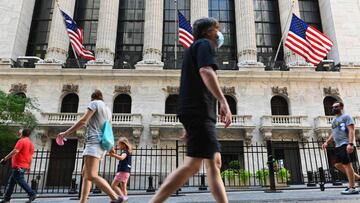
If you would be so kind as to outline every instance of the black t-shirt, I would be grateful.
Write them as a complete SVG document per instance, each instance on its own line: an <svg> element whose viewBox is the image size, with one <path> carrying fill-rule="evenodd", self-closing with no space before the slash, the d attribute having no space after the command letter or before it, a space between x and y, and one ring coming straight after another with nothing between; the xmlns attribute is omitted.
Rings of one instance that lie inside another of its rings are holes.
<svg viewBox="0 0 360 203"><path fill-rule="evenodd" d="M118 164L117 171L118 172L130 172L131 170L131 155L127 150L123 150L121 153L121 154L125 153L127 155L125 159L124 160L120 160Z"/></svg>
<svg viewBox="0 0 360 203"><path fill-rule="evenodd" d="M178 116L184 116L209 118L216 122L216 99L207 88L202 80L199 72L200 68L207 66L211 66L215 72L219 67L215 61L215 53L214 49L211 45L211 42L207 39L199 39L192 44L190 48L185 51L182 66L180 86L180 90L178 108Z"/></svg>

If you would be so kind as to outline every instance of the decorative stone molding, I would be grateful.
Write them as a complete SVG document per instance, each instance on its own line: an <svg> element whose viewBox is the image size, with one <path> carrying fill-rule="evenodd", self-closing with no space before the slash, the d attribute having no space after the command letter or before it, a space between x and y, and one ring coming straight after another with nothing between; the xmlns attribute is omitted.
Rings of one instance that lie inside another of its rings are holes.
<svg viewBox="0 0 360 203"><path fill-rule="evenodd" d="M277 87L272 87L272 91L273 95L283 95L288 96L287 87L279 88L281 87L275 86Z"/></svg>
<svg viewBox="0 0 360 203"><path fill-rule="evenodd" d="M0 64L14 65L13 64L13 60L10 58L0 58Z"/></svg>
<svg viewBox="0 0 360 203"><path fill-rule="evenodd" d="M153 144L157 144L159 142L160 136L160 129L158 128L151 128L150 131L150 133L152 137L152 142Z"/></svg>
<svg viewBox="0 0 360 203"><path fill-rule="evenodd" d="M262 132L264 136L264 139L265 141L273 139L272 138L272 131L270 128L269 130L265 130Z"/></svg>
<svg viewBox="0 0 360 203"><path fill-rule="evenodd" d="M114 51L113 53L109 48L97 48L96 50L96 54L108 54L112 56L113 58L115 55Z"/></svg>
<svg viewBox="0 0 360 203"><path fill-rule="evenodd" d="M130 94L131 92L131 86L127 85L128 86L120 86L116 85L114 89L114 93L120 93L118 94L125 93Z"/></svg>
<svg viewBox="0 0 360 203"><path fill-rule="evenodd" d="M85 131L83 129L76 131L76 134L75 134L78 140L78 148L82 148L80 149L84 148L85 142Z"/></svg>
<svg viewBox="0 0 360 203"><path fill-rule="evenodd" d="M47 142L48 142L49 138L48 131L44 129L39 129L35 131L35 136L39 138L40 138L41 143L42 147L45 147Z"/></svg>
<svg viewBox="0 0 360 203"><path fill-rule="evenodd" d="M78 85L70 84L65 84L64 86L63 84L62 92L65 93L78 93L79 91L79 87Z"/></svg>
<svg viewBox="0 0 360 203"><path fill-rule="evenodd" d="M339 93L339 89L337 88L328 87L326 88L327 87L323 88L324 94L325 95L337 96L341 95Z"/></svg>
<svg viewBox="0 0 360 203"><path fill-rule="evenodd" d="M140 143L140 139L142 132L142 128L133 128L133 139L134 137L133 142L136 144L134 145L138 145Z"/></svg>
<svg viewBox="0 0 360 203"><path fill-rule="evenodd" d="M87 62L86 64L89 65L113 65L114 63L114 62L109 60L98 58L96 60L92 60Z"/></svg>
<svg viewBox="0 0 360 203"><path fill-rule="evenodd" d="M237 56L238 58L245 55L256 55L257 53L257 51L253 49L247 49L243 50L237 53Z"/></svg>
<svg viewBox="0 0 360 203"><path fill-rule="evenodd" d="M56 47L49 47L47 50L47 52L53 52L62 54L66 56L68 56L68 52L63 49Z"/></svg>
<svg viewBox="0 0 360 203"><path fill-rule="evenodd" d="M173 86L167 86L166 91L168 94L179 94L179 87Z"/></svg>
<svg viewBox="0 0 360 203"><path fill-rule="evenodd" d="M235 91L235 87L221 87L221 89L223 93L223 94L230 95L235 95L236 94Z"/></svg>
<svg viewBox="0 0 360 203"><path fill-rule="evenodd" d="M161 50L154 48L147 48L149 49L145 49L143 52L143 54L156 54L160 56L162 55L162 54Z"/></svg>
<svg viewBox="0 0 360 203"><path fill-rule="evenodd" d="M12 84L10 89L9 92L12 93L16 93L21 92L26 93L27 91L27 84L19 83L15 84Z"/></svg>
<svg viewBox="0 0 360 203"><path fill-rule="evenodd" d="M255 129L246 129L245 132L245 141L246 145L250 145L253 137L253 130Z"/></svg>

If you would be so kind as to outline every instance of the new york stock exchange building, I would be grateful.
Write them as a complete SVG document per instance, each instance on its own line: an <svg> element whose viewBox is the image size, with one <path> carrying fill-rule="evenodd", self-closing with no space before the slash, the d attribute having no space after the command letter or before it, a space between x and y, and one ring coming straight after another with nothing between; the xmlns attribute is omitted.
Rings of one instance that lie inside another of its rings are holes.
<svg viewBox="0 0 360 203"><path fill-rule="evenodd" d="M135 147L132 172L129 184L130 189L149 189L149 179L157 189L166 175L182 163L185 149L179 137L182 127L176 115L181 64L185 49L180 43L175 44L177 37L176 7L191 23L202 17L213 17L219 20L226 43L216 51L219 68L217 75L233 115L231 127L225 129L223 124L217 123L218 138L222 146L222 171L237 170L246 175L233 179L223 176L226 186L257 187L267 183L266 178L261 179L258 174L268 168L267 162L269 155L273 156L277 169L285 168L288 176L284 182L286 186L316 184L320 167L324 170L326 182L341 181L341 176L333 167L333 148L325 152L321 150L322 139L328 137L333 117L331 107L334 102L341 101L345 103L345 112L354 118L357 138L359 137L360 117L360 0L295 0L292 8L292 1L284 0L177 0L175 5L175 0L59 0L57 5L56 0L7 0L0 3L0 89L5 92L37 99L39 110L34 112L40 125L31 136L37 150L29 180L35 180L39 187L48 188L52 187L69 188L80 181L81 153L84 146L84 129L70 136L65 145L61 147L55 144L56 135L74 124L85 112L92 92L97 88L103 92L105 102L113 112L112 125L116 138L123 136L129 138ZM274 60L280 41L286 37L290 22L288 18L292 11L304 21L316 28L330 38L334 44L331 50L320 64L314 66L282 44L275 62ZM79 57L77 61L69 42L69 38L58 5L83 29L84 46L95 54L96 60L89 61ZM113 178L117 162L107 156L102 162L100 174L109 180ZM207 186L200 179L207 174L202 170L188 182L186 186ZM359 170L359 164L355 163L355 169Z"/></svg>

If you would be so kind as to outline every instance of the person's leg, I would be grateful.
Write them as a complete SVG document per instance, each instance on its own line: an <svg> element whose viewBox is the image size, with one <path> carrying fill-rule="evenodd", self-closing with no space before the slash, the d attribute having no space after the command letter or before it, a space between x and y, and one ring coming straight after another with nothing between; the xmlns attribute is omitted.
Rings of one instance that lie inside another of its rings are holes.
<svg viewBox="0 0 360 203"><path fill-rule="evenodd" d="M224 185L220 175L221 161L221 156L219 152L215 153L214 158L213 160L209 159L206 159L205 162L207 175L209 186L214 197L217 203L227 203L228 201Z"/></svg>
<svg viewBox="0 0 360 203"><path fill-rule="evenodd" d="M120 188L119 187L120 181L119 181L115 179L114 179L111 185L111 188L120 196L124 196Z"/></svg>
<svg viewBox="0 0 360 203"><path fill-rule="evenodd" d="M120 182L120 188L123 195L123 196L127 196L127 182Z"/></svg>
<svg viewBox="0 0 360 203"><path fill-rule="evenodd" d="M352 163L347 163L349 164L343 164L343 166L345 170L349 183L349 188L354 188L355 186L355 181L354 170L352 166Z"/></svg>
<svg viewBox="0 0 360 203"><path fill-rule="evenodd" d="M90 156L87 156L87 160L85 163L86 170L83 172L85 172L85 176L87 179L87 180L91 181L96 184L96 185L99 189L105 193L113 200L117 200L118 196L116 193L111 187L107 181L98 175L99 162L100 162L99 158L94 157Z"/></svg>
<svg viewBox="0 0 360 203"><path fill-rule="evenodd" d="M150 203L162 203L174 192L180 187L192 176L197 172L198 172L201 166L202 160L203 159L199 158L186 157L185 160L184 164L171 173L165 180L158 191L156 193L150 201Z"/></svg>
<svg viewBox="0 0 360 203"><path fill-rule="evenodd" d="M86 167L87 156L85 156L83 157L84 161L84 166L82 172L83 179L82 180L82 186L81 190L80 203L86 203L92 186L92 182L86 177L86 175L85 171L87 170Z"/></svg>
<svg viewBox="0 0 360 203"><path fill-rule="evenodd" d="M26 171L25 169L21 169L18 171L18 175L16 176L15 177L16 182L20 185L21 189L22 187L28 195L30 197L32 197L36 195L35 191L32 190L30 186L29 186L25 180L24 175Z"/></svg>
<svg viewBox="0 0 360 203"><path fill-rule="evenodd" d="M346 171L343 165L344 164L338 163L336 163L335 165L335 169L336 168L343 173L346 174ZM354 171L355 180L360 180L360 175L358 174Z"/></svg>
<svg viewBox="0 0 360 203"><path fill-rule="evenodd" d="M15 177L14 177L16 174L17 173L15 169L12 169L11 171L11 175L8 180L8 184L7 184L4 196L4 200L10 200L15 186L16 184Z"/></svg>

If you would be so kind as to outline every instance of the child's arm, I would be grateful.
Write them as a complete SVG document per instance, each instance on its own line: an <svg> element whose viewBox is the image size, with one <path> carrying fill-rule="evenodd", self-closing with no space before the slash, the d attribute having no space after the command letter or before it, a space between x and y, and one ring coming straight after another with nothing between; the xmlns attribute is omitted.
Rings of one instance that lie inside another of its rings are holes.
<svg viewBox="0 0 360 203"><path fill-rule="evenodd" d="M125 153L121 153L121 155L120 155L113 153L108 154L112 157L113 157L119 160L124 160L127 156L127 154Z"/></svg>

